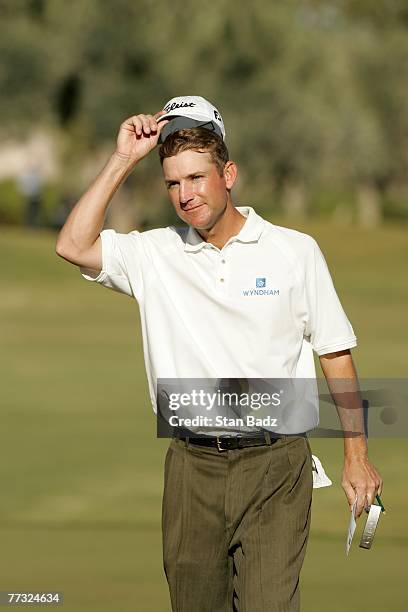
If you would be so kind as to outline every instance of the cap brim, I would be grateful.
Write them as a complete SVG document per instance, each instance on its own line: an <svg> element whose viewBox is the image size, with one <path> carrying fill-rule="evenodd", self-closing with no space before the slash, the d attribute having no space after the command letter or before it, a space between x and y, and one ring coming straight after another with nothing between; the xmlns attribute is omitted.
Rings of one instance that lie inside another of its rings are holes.
<svg viewBox="0 0 408 612"><path fill-rule="evenodd" d="M157 123L159 123L164 120L169 119L173 119L179 117L183 117L187 119L192 119L196 121L207 122L209 121L208 117L203 115L197 114L192 113L187 116L174 111L161 116L157 119Z"/></svg>
<svg viewBox="0 0 408 612"><path fill-rule="evenodd" d="M202 119L194 119L191 117L179 116L181 115L175 116L173 115L169 117L169 122L163 128L160 134L159 143L163 143L169 135L178 130L189 128L202 127L214 132L223 140L223 135L219 126L213 121L208 120L208 118ZM164 117L160 119L166 119Z"/></svg>

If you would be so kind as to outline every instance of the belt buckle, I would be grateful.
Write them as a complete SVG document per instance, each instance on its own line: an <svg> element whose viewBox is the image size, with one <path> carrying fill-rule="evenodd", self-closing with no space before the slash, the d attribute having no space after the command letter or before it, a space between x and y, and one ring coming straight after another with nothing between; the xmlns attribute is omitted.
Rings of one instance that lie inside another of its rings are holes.
<svg viewBox="0 0 408 612"><path fill-rule="evenodd" d="M223 441L218 435L216 439L217 443L217 447L219 452L224 452L228 450L227 448L224 448L221 446Z"/></svg>

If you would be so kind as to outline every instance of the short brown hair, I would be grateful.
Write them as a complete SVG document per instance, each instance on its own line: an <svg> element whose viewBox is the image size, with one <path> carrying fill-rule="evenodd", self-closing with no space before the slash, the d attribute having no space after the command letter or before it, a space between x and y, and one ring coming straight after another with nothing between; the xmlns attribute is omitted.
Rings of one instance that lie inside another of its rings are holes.
<svg viewBox="0 0 408 612"><path fill-rule="evenodd" d="M159 149L160 162L162 166L165 158L174 156L186 150L191 150L201 152L209 152L212 162L216 165L219 175L222 176L225 164L229 159L229 152L223 140L216 133L211 131L206 128L199 127L197 128L186 128L178 130L169 135Z"/></svg>

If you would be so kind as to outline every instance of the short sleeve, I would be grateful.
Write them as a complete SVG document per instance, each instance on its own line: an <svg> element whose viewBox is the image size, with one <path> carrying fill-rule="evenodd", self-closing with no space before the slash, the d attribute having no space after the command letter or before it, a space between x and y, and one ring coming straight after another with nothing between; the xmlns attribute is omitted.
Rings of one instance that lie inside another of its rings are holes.
<svg viewBox="0 0 408 612"><path fill-rule="evenodd" d="M128 234L121 234L112 229L107 229L100 232L102 251L102 269L99 273L88 268L80 267L80 271L84 279L98 283L105 287L138 299L141 297L143 287L141 270L142 264L142 251L140 243L140 233L134 230Z"/></svg>
<svg viewBox="0 0 408 612"><path fill-rule="evenodd" d="M306 261L305 282L306 310L306 321L304 335L309 338L315 352L320 355L356 347L357 341L353 329L344 311L338 297L325 259L316 241L313 238Z"/></svg>

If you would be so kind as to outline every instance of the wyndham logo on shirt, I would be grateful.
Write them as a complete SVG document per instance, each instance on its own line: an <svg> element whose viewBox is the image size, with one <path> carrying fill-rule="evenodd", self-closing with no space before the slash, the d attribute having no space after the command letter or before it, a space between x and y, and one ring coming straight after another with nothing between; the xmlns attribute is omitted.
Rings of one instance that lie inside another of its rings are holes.
<svg viewBox="0 0 408 612"><path fill-rule="evenodd" d="M266 277L256 277L255 283L256 289L251 289L243 290L243 295L246 296L271 295L279 295L279 289L266 289Z"/></svg>

